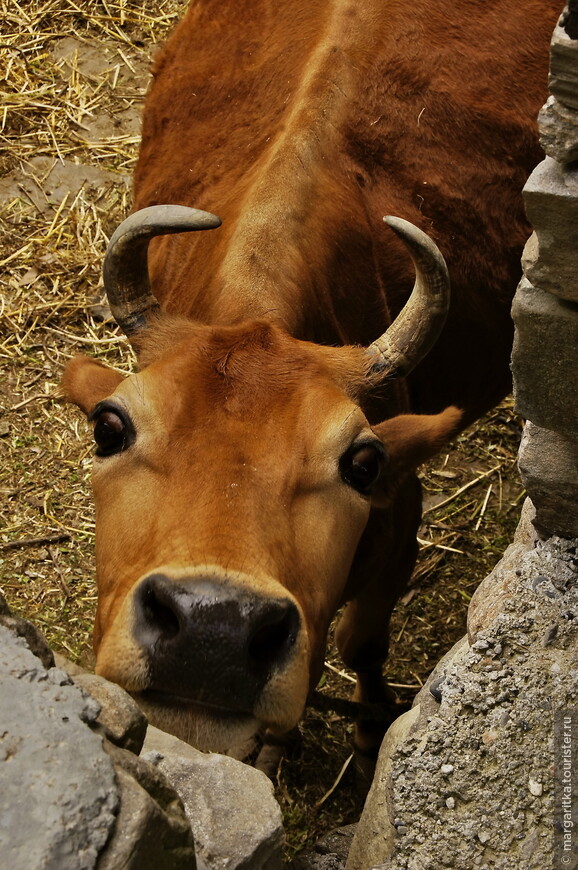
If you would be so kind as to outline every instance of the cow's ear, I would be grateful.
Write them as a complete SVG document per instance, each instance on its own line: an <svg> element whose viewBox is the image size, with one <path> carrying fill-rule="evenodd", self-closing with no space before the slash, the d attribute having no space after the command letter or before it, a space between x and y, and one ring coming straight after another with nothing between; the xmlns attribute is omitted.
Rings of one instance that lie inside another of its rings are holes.
<svg viewBox="0 0 578 870"><path fill-rule="evenodd" d="M98 403L112 394L123 378L121 374L86 356L77 356L66 365L60 385L60 392L64 399L78 406L87 416Z"/></svg>
<svg viewBox="0 0 578 870"><path fill-rule="evenodd" d="M450 406L440 413L433 415L399 415L373 427L373 431L378 435L385 447L394 474L401 474L414 469L435 455L450 440L462 429L462 411L456 407Z"/></svg>

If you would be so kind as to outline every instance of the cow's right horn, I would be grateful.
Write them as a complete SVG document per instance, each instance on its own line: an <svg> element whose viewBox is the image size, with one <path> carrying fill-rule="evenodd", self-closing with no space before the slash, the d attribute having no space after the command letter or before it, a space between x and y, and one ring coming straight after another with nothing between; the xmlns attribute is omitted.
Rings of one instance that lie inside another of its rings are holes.
<svg viewBox="0 0 578 870"><path fill-rule="evenodd" d="M111 237L103 267L104 285L113 316L128 337L145 326L148 314L159 309L159 305L151 290L148 270L147 255L149 242L154 236L216 228L222 223L218 217L210 213L178 205L156 205L137 211L122 222Z"/></svg>
<svg viewBox="0 0 578 870"><path fill-rule="evenodd" d="M420 229L408 221L395 217L388 216L383 219L403 241L413 260L416 272L414 288L406 304L389 328L366 349L370 362L370 374L379 378L393 378L408 375L429 351L437 340L447 318L450 300L450 281L445 260L434 242Z"/></svg>

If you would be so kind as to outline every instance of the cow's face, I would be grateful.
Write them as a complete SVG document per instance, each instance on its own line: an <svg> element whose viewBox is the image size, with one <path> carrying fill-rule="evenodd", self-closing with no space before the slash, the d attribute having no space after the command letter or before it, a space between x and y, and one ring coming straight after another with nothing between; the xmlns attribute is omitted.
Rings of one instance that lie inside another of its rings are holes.
<svg viewBox="0 0 578 870"><path fill-rule="evenodd" d="M153 722L204 748L222 749L262 727L281 733L297 724L309 690L319 678L329 623L343 599L350 566L372 505L386 509L400 477L435 448L455 422L455 413L434 418L398 417L372 429L354 397L362 378L363 358L360 349L331 349L300 342L263 322L214 330L183 321L161 320L145 340L141 372L126 378L83 357L71 362L64 377L64 392L87 413L94 427L96 446L93 481L96 503L98 607L95 631L96 671L134 693Z"/></svg>

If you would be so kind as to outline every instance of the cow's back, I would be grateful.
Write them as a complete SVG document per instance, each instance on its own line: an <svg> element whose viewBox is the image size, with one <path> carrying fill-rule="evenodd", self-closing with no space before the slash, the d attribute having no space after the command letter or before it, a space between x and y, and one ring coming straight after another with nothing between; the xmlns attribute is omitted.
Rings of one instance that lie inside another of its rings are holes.
<svg viewBox="0 0 578 870"><path fill-rule="evenodd" d="M153 289L166 307L209 322L235 321L254 316L271 317L297 336L323 342L367 343L379 335L410 292L413 272L405 254L380 221L385 213L400 215L422 227L437 241L449 264L454 296L448 324L436 348L412 376L411 385L415 408L432 411L452 402L467 408L471 419L495 402L509 388L508 360L511 335L509 304L520 272L519 259L528 231L520 192L529 171L540 158L535 118L546 94L549 40L560 5L549 0L473 0L469 2L384 2L380 0L270 3L263 0L197 0L161 55L145 113L142 150L135 178L135 208L165 202L193 205L220 214L224 227L217 233L159 239L151 258Z"/></svg>

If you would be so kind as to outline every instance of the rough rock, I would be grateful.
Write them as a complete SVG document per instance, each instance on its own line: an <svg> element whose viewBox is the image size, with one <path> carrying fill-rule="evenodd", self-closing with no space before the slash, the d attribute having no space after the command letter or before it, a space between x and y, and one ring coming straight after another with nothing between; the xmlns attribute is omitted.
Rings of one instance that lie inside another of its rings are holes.
<svg viewBox="0 0 578 870"><path fill-rule="evenodd" d="M578 112L567 107L553 96L551 96L541 110L539 115L540 135L540 142L545 152L548 156L561 163L569 163L578 160Z"/></svg>
<svg viewBox="0 0 578 870"><path fill-rule="evenodd" d="M374 856L377 860L393 851L397 834L396 820L391 800L390 789L382 787L382 783L390 781L392 774L392 760L400 746L403 745L420 716L419 704L397 718L389 728L382 743L376 767L376 772L348 857L347 868L367 868L374 860Z"/></svg>
<svg viewBox="0 0 578 870"><path fill-rule="evenodd" d="M576 438L578 434L578 368L576 364L576 348L578 344L578 319L574 306L538 289L523 278L518 288L512 308L516 331L512 355L512 366L515 394L515 406L518 413L545 429L552 429L569 438Z"/></svg>
<svg viewBox="0 0 578 870"><path fill-rule="evenodd" d="M524 429L518 459L518 464L521 478L529 496L536 507L535 526L544 539L555 533L568 538L578 537L578 441L527 422Z"/></svg>
<svg viewBox="0 0 578 870"><path fill-rule="evenodd" d="M471 870L478 867L496 870L540 870L552 866L555 838L553 723L556 711L576 707L578 700L578 565L576 542L553 537L545 543L534 538L528 507L517 540L471 604L469 634L472 644L462 641L439 665L417 697L408 734L381 761L350 854L347 870L365 870L376 865L382 870ZM372 836L365 825L371 816L373 829L389 832L387 837ZM495 605L491 600L496 592L500 601Z"/></svg>
<svg viewBox="0 0 578 870"><path fill-rule="evenodd" d="M181 801L177 793L160 771L131 752L105 742L106 750L114 761L120 795L120 809L116 829L116 835L99 860L98 870L161 870L195 870L195 847L189 822Z"/></svg>
<svg viewBox="0 0 578 870"><path fill-rule="evenodd" d="M567 8L558 25L555 29L552 37L551 50L549 90L565 105L578 110L578 34L574 34L573 30L569 33L564 25L568 17L568 10Z"/></svg>
<svg viewBox="0 0 578 870"><path fill-rule="evenodd" d="M290 863L288 870L344 870L351 844L357 827L356 823L331 831L319 840L313 848L301 854Z"/></svg>
<svg viewBox="0 0 578 870"><path fill-rule="evenodd" d="M215 754L205 754L169 735L150 727L143 749L143 758L157 766L181 797L194 834L198 870L242 870L274 870L282 867L282 848L284 837L280 807L274 798L272 784L264 774L234 759Z"/></svg>
<svg viewBox="0 0 578 870"><path fill-rule="evenodd" d="M578 276L576 272L576 251L578 243L578 169L574 166L564 166L548 156L532 172L524 189L524 200L526 211L536 233L538 245L533 258L524 257L524 270L527 278L535 287L568 301L578 302ZM559 347L555 342L551 347Z"/></svg>
<svg viewBox="0 0 578 870"><path fill-rule="evenodd" d="M96 867L97 858L113 830L118 799L112 762L103 750L101 738L87 727L86 723L95 722L99 706L73 686L65 673L55 668L48 670L28 648L23 639L4 626L0 626L0 836L0 866L16 870L42 867L46 870L85 870Z"/></svg>
<svg viewBox="0 0 578 870"><path fill-rule="evenodd" d="M23 638L31 652L40 659L43 665L47 668L53 667L55 663L53 654L40 631L31 623L21 618L13 616L7 603L4 597L0 593L0 624L6 627L16 635Z"/></svg>
<svg viewBox="0 0 578 870"><path fill-rule="evenodd" d="M517 572L519 563L526 552L534 549L538 542L538 536L534 526L535 512L531 499L526 499L523 506L520 520L513 541L493 570L480 584L473 595L468 608L467 622L468 640L473 645L478 639L478 634L494 620L503 610L507 602L513 598L518 584ZM443 670L444 659L442 659L434 671Z"/></svg>
<svg viewBox="0 0 578 870"><path fill-rule="evenodd" d="M84 688L74 685L67 672L56 667L45 668L44 641L31 624L10 615L2 598L0 633L0 867L15 870L119 870L195 870L193 835L180 798L160 771L104 738L103 733L135 750L142 743L143 717L121 689L95 677L80 676ZM40 636L42 660L27 647L28 640L37 651Z"/></svg>
<svg viewBox="0 0 578 870"><path fill-rule="evenodd" d="M78 674L72 678L75 685L79 686L97 700L101 708L97 721L98 725L102 727L105 736L114 744L137 754L141 751L147 729L147 719L131 696L119 686L93 674Z"/></svg>

